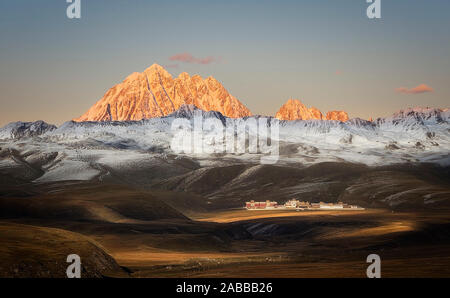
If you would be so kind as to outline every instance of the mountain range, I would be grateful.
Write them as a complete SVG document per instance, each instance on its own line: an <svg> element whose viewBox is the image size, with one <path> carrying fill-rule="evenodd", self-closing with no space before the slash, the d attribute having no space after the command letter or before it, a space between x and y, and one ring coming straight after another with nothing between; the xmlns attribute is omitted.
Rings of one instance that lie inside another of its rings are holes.
<svg viewBox="0 0 450 298"><path fill-rule="evenodd" d="M102 98L84 114L73 120L78 122L89 121L122 121L146 119L166 116L176 111L183 105L194 105L198 108L205 111L216 111L229 118L239 118L252 115L249 109L235 97L229 93L221 83L211 76L205 79L198 75L191 76L184 71L176 79L159 64L154 64L141 73L134 73L130 75L122 82L110 88ZM298 100L290 99L281 107L275 117L281 120L336 120L344 122L350 119L345 111L331 111L324 115L316 108L308 108Z"/></svg>
<svg viewBox="0 0 450 298"><path fill-rule="evenodd" d="M250 197L281 200L298 195L307 200L341 201L356 203L368 207L378 204L392 208L406 208L411 205L420 208L439 208L448 201L448 180L450 161L450 109L417 108L404 110L395 113L390 117L369 121L357 118L346 121L306 120L278 120L279 134L269 140L271 144L278 144L276 164L262 164L265 153L250 153L250 147L245 142L246 151L208 153L201 150L177 153L172 146L175 135L181 132L174 123L182 121L195 130L196 115L226 125L226 129L262 119L258 116L247 116L243 118L229 118L216 111L203 111L192 105L183 105L176 111L166 116L134 121L89 121L81 122L69 121L58 127L42 122L19 122L11 123L0 129L0 182L6 185L20 185L31 182L35 185L51 185L58 182L68 183L79 181L127 184L141 188L179 191L204 195L207 200L217 208L237 208ZM191 144L195 149L208 148L224 148L226 144L234 144L236 134L212 134L208 131ZM257 130L248 129L248 140L259 138ZM275 120L271 118L274 122L267 123L267 127L272 131ZM195 131L194 135L201 136L202 132L199 126L200 131Z"/></svg>
<svg viewBox="0 0 450 298"><path fill-rule="evenodd" d="M238 118L252 115L249 109L227 91L215 78L211 77L204 79L198 75L191 76L185 71L175 78L158 64L154 64L141 73L134 73L130 75L121 83L110 88L103 97L82 116L74 120L78 122L87 121L121 121L146 119L166 116L178 110L180 106L192 104L205 111L217 111L230 118Z"/></svg>
<svg viewBox="0 0 450 298"><path fill-rule="evenodd" d="M335 120L345 122L349 120L348 114L344 111L328 111L325 117L321 111L314 107L308 108L300 101L296 99L289 99L280 109L276 114L275 117L280 120Z"/></svg>
<svg viewBox="0 0 450 298"><path fill-rule="evenodd" d="M313 163L327 161L344 161L362 163L370 165L404 162L432 162L446 165L450 163L449 151L450 145L450 109L415 108L400 111L387 118L379 118L373 121L356 118L343 122L339 121L311 120L280 121L278 141L280 145L280 162L295 163ZM192 122L195 114L201 113L204 118L215 118L224 124L237 127L250 118L259 118L259 116L251 116L243 118L229 118L216 111L203 111L192 105L182 105L177 111L166 116L137 121L113 121L81 122L69 121L58 127L41 121L32 123L17 122L9 124L0 129L0 147L24 150L27 146L38 147L49 155L53 152L66 152L58 157L68 158L76 148L90 152L97 149L112 151L120 150L164 154L172 154L171 143L176 132L171 125L176 118L185 118ZM230 158L238 159L244 162L258 162L259 154L231 154ZM234 141L218 137L211 141L217 146ZM132 158L129 152L125 159ZM207 154L210 158L214 159L214 155ZM256 132L249 131L250 136Z"/></svg>
<svg viewBox="0 0 450 298"><path fill-rule="evenodd" d="M177 112L184 105L193 105L200 110L218 112L229 118L240 118L252 116L251 111L241 102L237 98L230 94L224 86L212 76L204 79L199 75L190 76L187 72L183 72L175 78L159 64L154 64L141 73L136 72L130 75L122 82L109 89L102 98L80 117L72 119L76 122L93 121L137 121L145 119L164 117ZM315 107L308 108L299 99L290 99L281 106L274 118L281 120L325 120L345 122L351 119L346 111L331 110L325 114Z"/></svg>
<svg viewBox="0 0 450 298"><path fill-rule="evenodd" d="M58 127L41 121L11 123L0 129L0 167L9 173L19 171L21 180L41 182L76 180L105 179L111 171L134 172L137 180L150 179L148 169L157 168L158 175L172 175L185 167L210 167L237 164L259 164L263 158L263 153L250 153L249 147L235 152L215 151L211 154L197 148L223 148L229 144L235 144L235 134L212 134L210 130L200 139L192 144L195 150L178 154L172 145L175 136L186 131L174 129L174 120L181 118L195 130L195 114L223 124L227 130L236 128L250 121L261 124L264 117L252 115L250 111L213 78L204 79L183 73L175 79L160 66L154 65L142 73L131 74L125 81L114 87L84 115L74 121L69 121ZM399 111L388 117L370 121L358 118L350 119L344 111L331 111L325 115L316 108L308 108L299 101L291 99L277 113L278 122L272 117L268 117L267 130L272 131L274 120L279 130L278 135L271 135L271 142L278 142L277 164L296 167L326 162L353 163L371 166L379 166L403 163L430 163L446 166L450 166L450 110L434 108L412 108ZM260 139L258 133L265 128L260 126L256 131L249 128L244 135L254 139ZM236 142L236 147L249 144Z"/></svg>

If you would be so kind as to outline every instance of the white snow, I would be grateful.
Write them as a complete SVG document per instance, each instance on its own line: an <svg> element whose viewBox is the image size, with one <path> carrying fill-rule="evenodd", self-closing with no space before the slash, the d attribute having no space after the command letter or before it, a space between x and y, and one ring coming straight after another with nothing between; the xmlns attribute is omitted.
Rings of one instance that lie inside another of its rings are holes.
<svg viewBox="0 0 450 298"><path fill-rule="evenodd" d="M279 163L297 163L308 164L327 161L342 161L372 165L379 165L406 162L430 162L446 166L450 165L450 115L449 110L415 108L401 111L388 118L381 118L371 122L360 119L352 119L347 122L314 120L302 121L280 121L279 138L273 141L280 141L280 150ZM22 153L29 152L37 152L43 154L58 152L57 162L51 162L43 167L47 172L36 181L75 180L87 180L102 174L102 170L93 164L110 166L116 168L139 165L142 161L169 154L176 155L170 147L175 133L171 128L173 120L179 117L187 119L195 127L192 119L197 112L205 118L219 119L221 123L241 124L248 118L238 119L227 119L217 112L204 112L192 107L186 107L171 116L140 121L118 122L66 122L57 129L42 122L36 124L19 122L10 124L0 129L0 149L14 149ZM200 151L202 144L193 139L194 151L182 154L198 160L201 165L213 165L232 159L241 162L258 163L261 159L261 154L243 153L238 154L226 153L219 156ZM208 136L203 144L222 149L226 142L231 142L234 135L229 135L225 138L215 138L208 129ZM13 161L3 155L0 159L0 167L10 167ZM283 153L284 146L290 146L296 150L287 153ZM255 137L257 130L249 128L250 136Z"/></svg>

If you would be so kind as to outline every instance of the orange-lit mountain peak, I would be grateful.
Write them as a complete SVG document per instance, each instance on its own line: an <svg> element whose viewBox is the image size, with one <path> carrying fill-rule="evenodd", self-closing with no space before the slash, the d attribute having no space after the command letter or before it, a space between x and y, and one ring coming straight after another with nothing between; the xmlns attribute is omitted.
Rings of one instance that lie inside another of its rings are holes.
<svg viewBox="0 0 450 298"><path fill-rule="evenodd" d="M141 73L134 73L130 75L122 82L109 89L102 98L83 115L75 120L80 122L85 121L115 121L138 120L169 115L178 109L182 104L192 104L205 111L217 111L228 117L237 118L251 115L251 111L227 91L215 78L211 77L204 80L198 75L191 76L187 73L181 73L176 79L159 64L154 64Z"/></svg>

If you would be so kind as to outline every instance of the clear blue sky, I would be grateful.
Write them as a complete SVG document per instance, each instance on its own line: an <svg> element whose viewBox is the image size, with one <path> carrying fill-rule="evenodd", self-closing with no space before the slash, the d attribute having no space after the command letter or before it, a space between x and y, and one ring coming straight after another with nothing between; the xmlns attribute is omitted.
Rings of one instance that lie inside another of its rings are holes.
<svg viewBox="0 0 450 298"><path fill-rule="evenodd" d="M103 96L104 92L132 72L142 71L153 63L170 66L179 65L168 69L175 77L183 71L204 76L214 76L255 114L273 115L284 102L291 97L300 99L308 106L314 106L324 111L342 109L348 111L351 117L371 117L386 116L399 109L414 106L450 107L450 0L382 0L382 20L369 20L365 13L368 5L365 0L281 0L277 1L257 0L190 0L159 1L129 0L81 0L82 16L81 20L69 20L66 16L67 1L3 0L0 4L0 125L17 120L29 121L41 119L53 123L60 123L80 115ZM170 56L187 52L197 58L214 57L214 61L208 64L188 63L169 61ZM395 92L396 87L412 88L424 83L433 88L433 92L410 94Z"/></svg>

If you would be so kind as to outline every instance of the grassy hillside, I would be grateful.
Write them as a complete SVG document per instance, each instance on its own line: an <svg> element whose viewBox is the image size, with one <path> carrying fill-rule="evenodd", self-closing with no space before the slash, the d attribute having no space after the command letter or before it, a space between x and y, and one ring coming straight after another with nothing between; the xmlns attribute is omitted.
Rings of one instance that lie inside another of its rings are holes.
<svg viewBox="0 0 450 298"><path fill-rule="evenodd" d="M76 254L81 257L82 267L81 275L85 278L90 277L101 277L105 275L119 275L124 273L120 267L112 257L106 253L102 247L91 239L82 235L64 230L51 228L38 227L27 225L0 222L0 237L2 244L0 247L0 277L47 278L51 277L66 278L66 269L70 264L66 262L67 255Z"/></svg>

